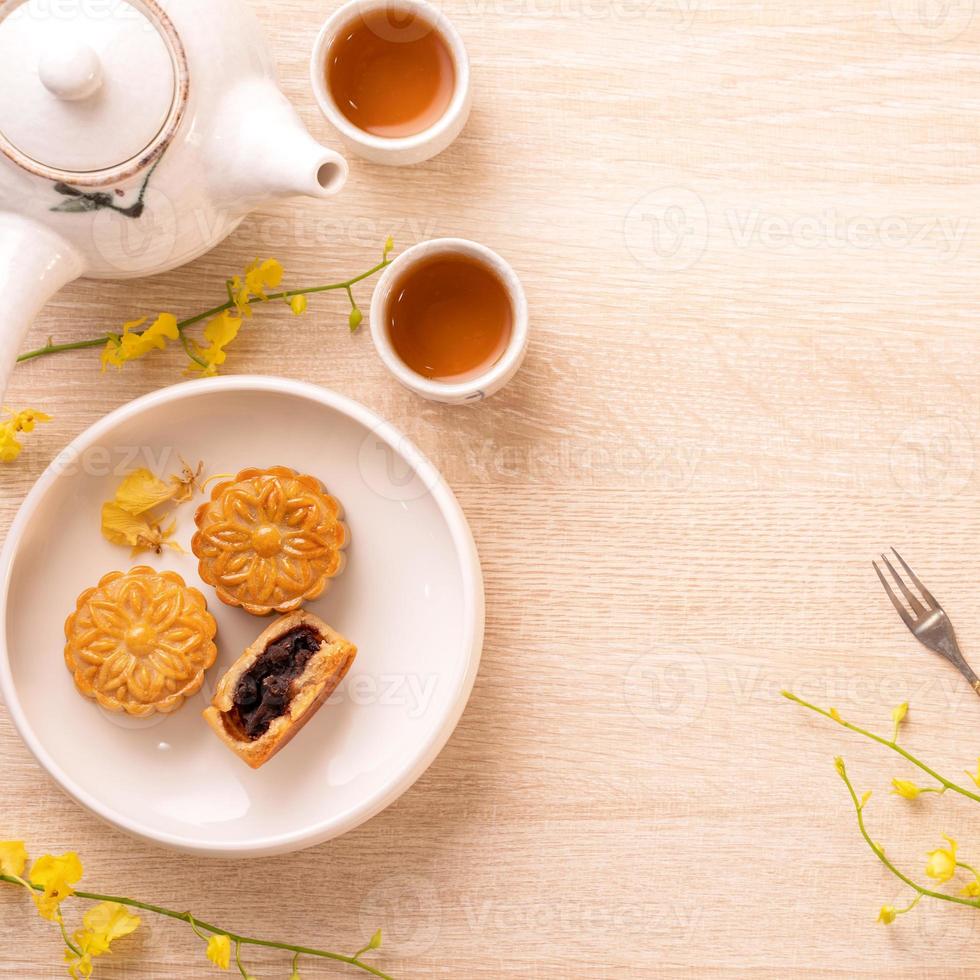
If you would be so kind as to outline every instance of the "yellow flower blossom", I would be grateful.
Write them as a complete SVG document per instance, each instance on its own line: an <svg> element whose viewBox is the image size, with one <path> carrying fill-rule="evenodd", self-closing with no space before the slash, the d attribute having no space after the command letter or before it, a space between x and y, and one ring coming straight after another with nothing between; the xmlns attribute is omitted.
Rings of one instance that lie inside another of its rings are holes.
<svg viewBox="0 0 980 980"><path fill-rule="evenodd" d="M250 299L255 298L263 301L267 300L267 289L278 287L282 283L284 272L282 264L277 259L269 259L262 261L257 259L246 268L244 277L235 275L229 282L229 294L240 318L249 318L252 314Z"/></svg>
<svg viewBox="0 0 980 980"><path fill-rule="evenodd" d="M228 282L228 290L230 298L240 316L244 318L251 317L252 311L249 302L250 297L247 289L241 276L235 274Z"/></svg>
<svg viewBox="0 0 980 980"><path fill-rule="evenodd" d="M24 843L20 841L0 842L0 873L17 878L21 878L28 860L28 855Z"/></svg>
<svg viewBox="0 0 980 980"><path fill-rule="evenodd" d="M92 953L77 953L70 948L66 948L64 954L64 961L67 967L69 975L75 980L88 980L92 975L94 968Z"/></svg>
<svg viewBox="0 0 980 980"><path fill-rule="evenodd" d="M926 874L938 882L942 883L950 880L955 874L957 862L956 856L957 841L943 834L950 847L942 848L929 852L927 856Z"/></svg>
<svg viewBox="0 0 980 980"><path fill-rule="evenodd" d="M225 311L208 323L203 335L210 345L206 347L197 346L197 355L203 363L193 362L188 369L193 372L198 372L203 376L212 376L218 373L217 368L227 360L226 347L235 340L244 321L229 311Z"/></svg>
<svg viewBox="0 0 980 980"><path fill-rule="evenodd" d="M101 529L103 536L111 543L132 548L134 556L148 550L159 555L165 546L180 551L179 544L170 540L176 528L176 521L165 528L141 515L135 515L124 509L116 501L103 504Z"/></svg>
<svg viewBox="0 0 980 980"><path fill-rule="evenodd" d="M893 725L893 741L897 743L899 729L905 718L908 712L909 705L906 701L894 708L891 713Z"/></svg>
<svg viewBox="0 0 980 980"><path fill-rule="evenodd" d="M972 898L980 898L980 881L975 880L966 884L959 894L963 897Z"/></svg>
<svg viewBox="0 0 980 980"><path fill-rule="evenodd" d="M152 350L165 348L168 341L177 341L180 336L177 319L173 314L163 313L147 328L140 330L147 321L146 317L125 323L122 334L111 336L107 342L101 357L103 371L110 365L121 369L126 362L143 357Z"/></svg>
<svg viewBox="0 0 980 980"><path fill-rule="evenodd" d="M116 491L115 502L122 509L133 516L139 516L166 502L172 501L181 488L181 483L165 483L146 468L140 468L127 475Z"/></svg>
<svg viewBox="0 0 980 980"><path fill-rule="evenodd" d="M916 798L924 791L911 781L893 778L892 783L893 788L892 792L906 799L912 800Z"/></svg>
<svg viewBox="0 0 980 980"><path fill-rule="evenodd" d="M837 709L835 707L831 707L828 712L831 718L839 723L843 721L843 720Z"/></svg>
<svg viewBox="0 0 980 980"><path fill-rule="evenodd" d="M262 261L257 260L248 266L245 273L245 283L251 294L262 299L266 299L266 289L276 288L282 283L284 272L282 264L277 260L273 258Z"/></svg>
<svg viewBox="0 0 980 980"><path fill-rule="evenodd" d="M135 931L142 921L119 903L104 902L89 909L83 919L84 929L75 932L73 938L77 953L70 948L65 951L65 960L70 975L77 980L86 980L93 974L93 958L109 953L113 942Z"/></svg>
<svg viewBox="0 0 980 980"><path fill-rule="evenodd" d="M231 954L231 942L229 936L222 934L214 934L209 937L207 948L207 956L210 961L221 969L229 970Z"/></svg>
<svg viewBox="0 0 980 980"><path fill-rule="evenodd" d="M43 917L52 921L61 921L60 903L75 892L71 886L82 877L83 867L77 853L70 852L60 856L46 855L35 861L30 871L29 882L43 887L43 892L33 896L39 912Z"/></svg>
<svg viewBox="0 0 980 980"><path fill-rule="evenodd" d="M897 915L897 911L894 906L886 905L881 907L877 921L882 924L889 925L895 921Z"/></svg>
<svg viewBox="0 0 980 980"><path fill-rule="evenodd" d="M192 499L203 486L200 481L204 470L204 462L200 460L196 468L192 469L187 463L182 460L183 465L181 473L171 476L170 480L176 489L172 500L176 503L184 503Z"/></svg>
<svg viewBox="0 0 980 980"><path fill-rule="evenodd" d="M37 423L44 423L50 421L51 417L44 413L30 409L10 414L9 418L0 422L0 462L9 463L17 459L22 451L22 444L17 436L22 433L29 433L33 431Z"/></svg>
<svg viewBox="0 0 980 980"><path fill-rule="evenodd" d="M85 952L89 952L94 956L99 956L109 952L114 941L132 933L139 927L141 921L139 916L133 914L124 906L116 902L103 902L87 910L83 918L84 929L75 933L74 938L77 945Z"/></svg>
<svg viewBox="0 0 980 980"><path fill-rule="evenodd" d="M299 316L303 315L306 311L308 307L308 300L306 295L297 295L290 298L289 303L291 309L294 315Z"/></svg>

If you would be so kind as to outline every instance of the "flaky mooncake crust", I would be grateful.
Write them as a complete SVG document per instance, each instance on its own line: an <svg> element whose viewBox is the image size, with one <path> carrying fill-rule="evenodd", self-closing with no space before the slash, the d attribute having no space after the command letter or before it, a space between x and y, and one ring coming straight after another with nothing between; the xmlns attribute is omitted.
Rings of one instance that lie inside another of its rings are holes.
<svg viewBox="0 0 980 980"><path fill-rule="evenodd" d="M218 683L211 704L204 712L205 721L228 747L253 769L258 769L285 747L316 713L345 677L356 657L358 648L309 611L301 610L277 619L249 646ZM286 713L272 721L267 731L257 739L249 740L231 721L228 714L233 711L235 691L239 681L271 644L300 626L308 626L317 632L321 641L319 647L293 685L294 692Z"/></svg>

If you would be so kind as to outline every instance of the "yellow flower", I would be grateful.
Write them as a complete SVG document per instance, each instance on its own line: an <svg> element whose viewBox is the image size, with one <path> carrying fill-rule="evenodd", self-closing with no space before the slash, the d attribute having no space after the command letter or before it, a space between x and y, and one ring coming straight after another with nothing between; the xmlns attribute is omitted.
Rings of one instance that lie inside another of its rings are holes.
<svg viewBox="0 0 980 980"><path fill-rule="evenodd" d="M16 413L13 417L11 421L18 432L33 432L36 422L46 422L50 421L50 416L44 413L34 410L29 409Z"/></svg>
<svg viewBox="0 0 980 980"><path fill-rule="evenodd" d="M132 933L139 927L141 921L139 917L131 913L121 904L114 902L103 902L87 910L83 918L84 929L74 933L75 942L84 953L99 956L109 952L114 941Z"/></svg>
<svg viewBox="0 0 980 980"><path fill-rule="evenodd" d="M183 467L181 473L171 476L170 480L175 490L173 498L175 503L183 503L192 499L199 489L204 489L200 482L204 469L204 462L200 460L195 470L182 460Z"/></svg>
<svg viewBox="0 0 980 980"><path fill-rule="evenodd" d="M189 366L191 371L199 372L204 376L212 376L218 373L217 368L227 360L226 347L235 340L244 321L229 311L225 311L208 323L203 334L210 345L206 348L198 346L197 355L203 363L194 362Z"/></svg>
<svg viewBox="0 0 980 980"><path fill-rule="evenodd" d="M94 968L92 953L77 953L67 947L64 954L64 961L67 966L69 974L75 980L88 980L92 975Z"/></svg>
<svg viewBox="0 0 980 980"><path fill-rule="evenodd" d="M24 843L20 841L0 842L0 873L17 878L21 878L28 860L28 855Z"/></svg>
<svg viewBox="0 0 980 980"><path fill-rule="evenodd" d="M148 321L145 317L125 324L121 335L111 336L104 349L101 357L103 370L112 365L121 369L126 362L143 357L152 350L165 348L168 340L175 341L179 339L180 334L176 317L168 312L159 315L153 324L141 331L139 328Z"/></svg>
<svg viewBox="0 0 980 980"><path fill-rule="evenodd" d="M835 707L831 707L828 712L831 718L839 723L843 720L837 709Z"/></svg>
<svg viewBox="0 0 980 980"><path fill-rule="evenodd" d="M207 956L210 961L221 969L229 969L231 953L231 942L229 936L222 934L214 934L209 937L207 948Z"/></svg>
<svg viewBox="0 0 980 980"><path fill-rule="evenodd" d="M77 853L70 852L58 857L46 854L33 863L30 873L30 882L43 888L43 893L34 895L34 900L42 917L54 921L61 921L60 903L74 893L72 885L78 882L83 873L83 867Z"/></svg>
<svg viewBox="0 0 980 980"><path fill-rule="evenodd" d="M289 303L291 309L294 315L299 316L305 313L308 307L308 300L306 295L298 295L290 298Z"/></svg>
<svg viewBox="0 0 980 980"><path fill-rule="evenodd" d="M959 894L964 897L972 898L976 898L980 897L980 881L974 880L965 885Z"/></svg>
<svg viewBox="0 0 980 980"><path fill-rule="evenodd" d="M181 482L167 484L158 478L149 469L141 468L127 475L116 491L115 502L121 509L134 516L139 516L165 502L172 500L181 488Z"/></svg>
<svg viewBox="0 0 980 980"><path fill-rule="evenodd" d="M284 273L282 264L274 259L256 260L245 269L244 278L236 275L229 282L228 287L231 298L239 317L249 318L252 314L250 301L253 297L264 301L268 299L266 289L278 287L282 281Z"/></svg>
<svg viewBox="0 0 980 980"><path fill-rule="evenodd" d="M893 722L893 742L898 742L899 729L908 712L909 706L907 702L903 702L894 708L891 713L891 717Z"/></svg>
<svg viewBox="0 0 980 980"><path fill-rule="evenodd" d="M51 416L35 410L28 409L15 413L11 413L9 418L0 423L0 462L10 463L18 458L22 450L22 444L16 437L21 433L29 433L33 431L37 423L50 422Z"/></svg>
<svg viewBox="0 0 980 980"><path fill-rule="evenodd" d="M886 905L881 907L877 921L883 924L888 925L894 922L898 913L894 907L890 905Z"/></svg>
<svg viewBox="0 0 980 980"><path fill-rule="evenodd" d="M923 791L913 782L896 778L893 778L892 783L893 789L893 793L907 799L912 800L917 798Z"/></svg>
<svg viewBox="0 0 980 980"><path fill-rule="evenodd" d="M257 260L247 267L245 273L245 284L251 294L262 299L266 299L266 290L270 288L276 288L282 283L284 272L282 264L277 259L268 259L261 262Z"/></svg>
<svg viewBox="0 0 980 980"><path fill-rule="evenodd" d="M950 837L943 835L950 847L935 850L928 853L927 857L926 874L940 883L946 882L954 876L956 869L956 860L957 842Z"/></svg>
<svg viewBox="0 0 980 980"><path fill-rule="evenodd" d="M101 529L103 536L113 544L131 547L134 555L147 551L160 554L165 546L180 551L179 545L169 540L176 529L176 521L165 529L155 522L148 520L144 515L134 515L114 502L103 504Z"/></svg>

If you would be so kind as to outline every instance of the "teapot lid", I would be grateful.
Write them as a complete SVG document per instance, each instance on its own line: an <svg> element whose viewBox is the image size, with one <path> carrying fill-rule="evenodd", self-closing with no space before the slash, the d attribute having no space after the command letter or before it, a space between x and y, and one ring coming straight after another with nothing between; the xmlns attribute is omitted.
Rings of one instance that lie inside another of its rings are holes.
<svg viewBox="0 0 980 980"><path fill-rule="evenodd" d="M187 100L186 58L178 34L155 0L115 0L93 4L92 0L14 0L5 4L0 3L0 150L31 172L74 184L93 186L117 182L157 159L175 132Z"/></svg>

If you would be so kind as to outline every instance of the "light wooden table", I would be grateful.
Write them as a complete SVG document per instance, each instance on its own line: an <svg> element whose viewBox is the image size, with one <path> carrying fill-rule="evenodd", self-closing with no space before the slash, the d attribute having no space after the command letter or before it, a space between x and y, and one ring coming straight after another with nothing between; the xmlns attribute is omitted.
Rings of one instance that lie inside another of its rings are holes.
<svg viewBox="0 0 980 980"><path fill-rule="evenodd" d="M444 470L472 523L487 573L488 629L484 664L460 728L431 770L391 809L341 840L290 857L242 863L186 859L128 839L87 816L42 775L2 713L2 836L25 836L36 850L78 848L92 885L186 908L240 931L349 948L383 925L386 970L401 978L812 976L969 977L980 967L976 912L928 903L887 931L874 923L879 905L905 895L861 841L832 757L843 752L860 788L875 789L867 821L892 856L922 880L925 851L953 833L966 860L980 860L980 812L947 795L907 804L886 792L902 761L780 700L784 686L885 731L892 704L913 701L905 742L954 777L980 753L980 703L952 671L913 644L879 590L869 559L894 542L948 607L967 652L980 662L980 434L978 147L980 13L971 0L824 0L820 4L720 0L446 0L475 64L475 112L463 139L433 163L401 172L353 161L350 185L336 202L261 211L209 257L147 283L73 285L44 313L30 340L83 338L142 309L205 307L221 279L258 253L280 255L294 282L337 277L368 267L389 231L401 247L434 235L468 235L501 250L524 278L534 318L528 363L510 389L471 412L425 405L399 388L380 366L367 335L348 337L342 300L321 300L306 321L263 315L236 344L230 369L299 377L352 395L401 426ZM95 354L83 352L19 368L8 401L54 413L18 464L0 471L4 528L35 478L63 444L113 407L179 378L177 353L101 377ZM289 94L319 136L334 138L314 109L305 77L307 52L330 4L252 1L274 39ZM214 974L184 927L155 921L130 950L100 964L103 978L204 978ZM1 894L0 977L60 978L58 939L13 894ZM283 960L259 956L252 967L263 978L289 974ZM311 966L304 977L346 975Z"/></svg>

